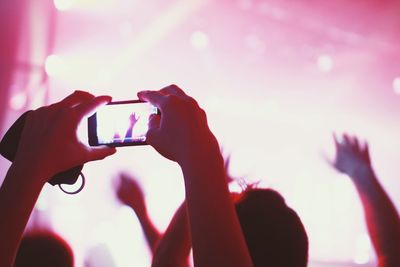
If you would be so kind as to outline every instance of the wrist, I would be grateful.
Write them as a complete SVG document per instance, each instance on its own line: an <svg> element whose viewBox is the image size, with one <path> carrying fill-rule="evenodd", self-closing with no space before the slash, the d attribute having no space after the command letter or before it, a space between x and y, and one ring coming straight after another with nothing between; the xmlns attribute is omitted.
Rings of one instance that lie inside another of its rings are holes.
<svg viewBox="0 0 400 267"><path fill-rule="evenodd" d="M210 150L199 151L195 151L188 157L179 164L182 170L186 185L190 181L198 180L198 182L209 184L208 179L214 177L218 176L225 177L224 172L224 160L221 154L219 149L217 150L210 149ZM212 183L214 184L218 181L214 181Z"/></svg>
<svg viewBox="0 0 400 267"><path fill-rule="evenodd" d="M15 192L21 192L22 194L26 194L26 191L32 192L40 192L44 186L46 182L42 175L37 171L33 169L22 166L14 162L10 167L8 171L6 179L8 180L8 184L15 188Z"/></svg>
<svg viewBox="0 0 400 267"><path fill-rule="evenodd" d="M190 167L197 167L204 168L206 163L218 162L223 164L223 158L221 154L219 145L214 135L210 131L210 137L206 140L201 141L203 142L193 141L194 146L186 147L184 155L180 158L177 162L183 170L184 169Z"/></svg>
<svg viewBox="0 0 400 267"><path fill-rule="evenodd" d="M375 187L378 182L378 181L374 172L371 166L365 165L353 171L351 178L357 189L364 190L362 191L368 190L371 188L375 188Z"/></svg>
<svg viewBox="0 0 400 267"><path fill-rule="evenodd" d="M371 166L366 164L358 165L348 174L348 175L354 179L360 179L364 180L366 176L367 177L370 178L368 177L374 176L374 174L373 170Z"/></svg>
<svg viewBox="0 0 400 267"><path fill-rule="evenodd" d="M9 171L12 173L15 181L20 181L31 186L34 186L42 188L44 185L52 175L50 174L46 174L45 170L41 169L39 164L31 163L26 163L25 161L15 160L10 167Z"/></svg>

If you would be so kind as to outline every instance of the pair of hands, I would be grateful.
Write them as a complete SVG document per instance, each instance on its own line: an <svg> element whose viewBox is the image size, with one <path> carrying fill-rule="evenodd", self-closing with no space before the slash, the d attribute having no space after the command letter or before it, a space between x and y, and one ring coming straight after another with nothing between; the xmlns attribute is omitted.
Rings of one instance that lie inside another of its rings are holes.
<svg viewBox="0 0 400 267"><path fill-rule="evenodd" d="M110 96L94 96L89 93L81 91L77 91L61 101L52 105L40 108L28 114L17 151L15 163L36 173L41 177L40 183L44 184L50 177L59 172L92 161L102 159L115 153L117 149L107 146L89 147L79 141L77 134L77 129L81 120L95 111L98 107L112 101ZM219 149L218 143L208 127L205 113L199 106L195 100L187 95L176 85L172 85L157 91L145 91L137 93L140 99L151 103L159 108L163 116L153 114L150 119L147 140L148 144L152 146L162 155L171 160L181 163L194 154L214 148Z"/></svg>

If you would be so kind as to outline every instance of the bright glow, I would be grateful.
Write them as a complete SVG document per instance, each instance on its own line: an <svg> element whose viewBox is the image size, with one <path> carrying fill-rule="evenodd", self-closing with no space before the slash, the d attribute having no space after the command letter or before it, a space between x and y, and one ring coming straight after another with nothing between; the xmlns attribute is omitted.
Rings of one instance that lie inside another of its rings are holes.
<svg viewBox="0 0 400 267"><path fill-rule="evenodd" d="M100 144L120 143L141 142L146 141L146 135L148 128L149 119L151 114L156 114L158 110L148 103L138 103L132 104L114 105L106 105L98 109L96 117L97 125L97 136Z"/></svg>
<svg viewBox="0 0 400 267"><path fill-rule="evenodd" d="M353 261L357 264L365 264L369 262L370 261L370 257L371 245L369 237L367 234L363 234L357 238L356 249Z"/></svg>
<svg viewBox="0 0 400 267"><path fill-rule="evenodd" d="M330 72L332 70L333 66L333 62L332 58L328 55L322 55L318 57L317 61L317 65L319 69L323 72Z"/></svg>
<svg viewBox="0 0 400 267"><path fill-rule="evenodd" d="M244 40L247 47L254 51L259 53L263 53L265 50L265 44L261 38L260 37L260 36L253 34L248 34L250 35L246 36Z"/></svg>
<svg viewBox="0 0 400 267"><path fill-rule="evenodd" d="M61 11L65 11L72 8L75 2L75 0L54 0L54 5L56 8L57 9Z"/></svg>
<svg viewBox="0 0 400 267"><path fill-rule="evenodd" d="M35 208L41 211L45 211L47 210L49 205L48 204L48 199L47 192L49 191L44 190L42 194L39 197L35 205Z"/></svg>
<svg viewBox="0 0 400 267"><path fill-rule="evenodd" d="M127 50L121 52L119 56L99 75L102 78L97 82L102 85L106 85L110 83L114 77L135 60L137 56L141 55L152 48L162 40L167 34L178 26L197 10L209 1L203 0L196 0L188 1L182 0L176 2L160 16L146 29L132 40L132 43Z"/></svg>
<svg viewBox="0 0 400 267"><path fill-rule="evenodd" d="M11 98L9 102L10 107L15 110L20 110L26 105L27 101L27 96L26 92L20 92L11 97Z"/></svg>
<svg viewBox="0 0 400 267"><path fill-rule="evenodd" d="M64 63L61 57L56 55L50 55L46 58L45 65L45 70L48 76L49 76L53 77L58 76L62 73L63 73L64 67Z"/></svg>
<svg viewBox="0 0 400 267"><path fill-rule="evenodd" d="M400 77L396 77L393 81L393 88L395 93L400 95Z"/></svg>
<svg viewBox="0 0 400 267"><path fill-rule="evenodd" d="M127 22L125 23L123 23L120 27L120 32L122 36L126 37L131 36L133 31L133 27L131 23Z"/></svg>
<svg viewBox="0 0 400 267"><path fill-rule="evenodd" d="M198 50L202 50L207 48L209 44L209 40L207 35L204 32L198 31L194 32L193 31L191 38L191 43L194 48Z"/></svg>
<svg viewBox="0 0 400 267"><path fill-rule="evenodd" d="M251 0L240 0L236 1L238 2L237 4L240 9L247 10L253 7L253 1Z"/></svg>

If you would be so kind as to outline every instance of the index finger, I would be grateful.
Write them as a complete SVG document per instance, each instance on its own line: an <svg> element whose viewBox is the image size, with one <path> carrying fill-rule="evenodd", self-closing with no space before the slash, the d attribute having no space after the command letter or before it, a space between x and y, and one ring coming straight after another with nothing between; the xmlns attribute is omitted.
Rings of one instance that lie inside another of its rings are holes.
<svg viewBox="0 0 400 267"><path fill-rule="evenodd" d="M167 86L161 89L159 92L166 95L166 94L170 94L180 96L187 96L185 92L180 88L177 85L173 84L168 86Z"/></svg>
<svg viewBox="0 0 400 267"><path fill-rule="evenodd" d="M140 93L139 91L137 95L140 100L141 100L149 102L159 108L161 106L165 99L165 95L158 91L141 91Z"/></svg>
<svg viewBox="0 0 400 267"><path fill-rule="evenodd" d="M88 92L77 90L59 102L55 104L63 107L72 107L84 102L88 101L94 98L94 96Z"/></svg>
<svg viewBox="0 0 400 267"><path fill-rule="evenodd" d="M82 118L87 115L93 113L96 109L102 105L106 104L110 102L112 98L109 96L99 96L92 99L91 100L76 106L75 108L80 118Z"/></svg>
<svg viewBox="0 0 400 267"><path fill-rule="evenodd" d="M340 140L339 142L338 137L337 135L334 131L332 134L336 150L338 150L340 146Z"/></svg>

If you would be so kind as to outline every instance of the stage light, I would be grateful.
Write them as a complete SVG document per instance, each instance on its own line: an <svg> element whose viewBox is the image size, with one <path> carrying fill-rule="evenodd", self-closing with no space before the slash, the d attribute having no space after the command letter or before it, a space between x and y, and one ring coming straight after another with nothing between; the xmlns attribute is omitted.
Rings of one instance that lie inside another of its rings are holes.
<svg viewBox="0 0 400 267"><path fill-rule="evenodd" d="M191 43L194 48L198 50L202 50L207 48L209 44L209 40L207 35L204 32L198 31L194 32L193 32L191 36Z"/></svg>
<svg viewBox="0 0 400 267"><path fill-rule="evenodd" d="M45 63L45 70L47 75L52 77L57 76L61 73L64 66L63 61L60 56L54 55L50 55L46 58Z"/></svg>
<svg viewBox="0 0 400 267"><path fill-rule="evenodd" d="M48 199L48 191L44 190L42 194L39 197L35 205L35 208L40 211L45 211L47 210L49 206Z"/></svg>
<svg viewBox="0 0 400 267"><path fill-rule="evenodd" d="M333 68L333 62L332 58L328 55L320 55L317 60L317 65L320 71L325 72L330 72Z"/></svg>
<svg viewBox="0 0 400 267"><path fill-rule="evenodd" d="M400 95L400 77L396 77L393 81L393 88L395 93L399 95Z"/></svg>
<svg viewBox="0 0 400 267"><path fill-rule="evenodd" d="M55 6L57 10L61 11L65 11L73 7L73 5L75 1L73 0L54 0L54 6Z"/></svg>
<svg viewBox="0 0 400 267"><path fill-rule="evenodd" d="M27 96L26 92L20 92L14 95L13 95L9 101L9 103L10 107L14 110L20 110L26 105L27 101Z"/></svg>

